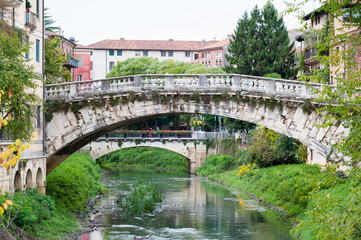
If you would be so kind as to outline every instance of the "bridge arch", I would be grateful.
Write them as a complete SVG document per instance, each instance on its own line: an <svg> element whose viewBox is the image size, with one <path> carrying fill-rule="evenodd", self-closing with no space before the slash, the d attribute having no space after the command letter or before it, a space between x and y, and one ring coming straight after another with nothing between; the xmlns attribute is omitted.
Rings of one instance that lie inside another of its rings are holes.
<svg viewBox="0 0 361 240"><path fill-rule="evenodd" d="M32 173L31 169L27 169L29 170L26 173L25 181L25 185L28 190L29 187L29 189L33 188L33 183L32 185L33 181Z"/></svg>
<svg viewBox="0 0 361 240"><path fill-rule="evenodd" d="M204 158L207 154L206 146L199 143L203 142L195 139L167 139L167 141L163 139L140 139L139 142L133 141L129 139L120 139L119 141L104 139L97 139L96 141L92 142L81 149L81 151L89 152L91 156L95 159L97 159L107 154L121 149L125 149L139 147L146 147L157 148L167 150L178 154L186 158L188 167L188 172L194 172L195 168L199 168L198 160ZM197 147L195 147L194 142L197 141ZM121 147L117 142L122 142Z"/></svg>
<svg viewBox="0 0 361 240"><path fill-rule="evenodd" d="M187 84L167 86L169 82L175 81L175 75L172 80L167 74L165 82L160 86L161 78L157 75L150 81L133 77L134 84L141 81L149 84L138 87L120 87L120 90L113 90L109 87L114 79L91 81L87 85L76 83L68 83L57 87L67 86L69 93L61 95L58 90L58 95L51 95L49 89L54 89L53 85L47 86L48 99L55 101L65 101L68 105L75 104L79 108L72 112L70 108L52 112L53 117L46 127L46 143L49 156L47 160L47 174L51 171L66 158L71 154L82 147L105 134L127 125L146 119L175 114L207 114L232 118L257 124L263 126L300 141L313 152L311 163L325 163L327 158L331 151L331 145L341 140L347 133L342 125L334 125L324 128L319 128L315 125L325 122L323 118L315 111L311 109L305 109L305 106L318 103L312 101L313 95L307 90L307 86L300 82L270 79L246 76L244 81L240 75L223 76L219 80L232 78L233 83L230 87L226 81L225 85L192 87L192 79L185 76L179 81ZM92 85L97 86L104 86L104 91L86 91L80 87ZM121 84L130 83L123 79L118 79ZM201 83L204 76L199 76L197 85ZM74 86L76 90L71 94L71 90Z"/></svg>
<svg viewBox="0 0 361 240"><path fill-rule="evenodd" d="M21 175L19 171L16 171L14 178L14 191L18 190L22 190L23 189L22 186L22 182Z"/></svg>

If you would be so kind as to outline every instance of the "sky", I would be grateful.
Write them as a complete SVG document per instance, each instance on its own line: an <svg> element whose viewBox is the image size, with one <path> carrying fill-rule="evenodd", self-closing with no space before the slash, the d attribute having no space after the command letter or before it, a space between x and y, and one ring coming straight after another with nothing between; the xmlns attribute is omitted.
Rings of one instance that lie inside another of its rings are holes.
<svg viewBox="0 0 361 240"><path fill-rule="evenodd" d="M166 40L170 39L179 40L224 40L228 34L232 34L237 24L238 19L243 15L245 11L250 11L257 5L262 8L268 0L180 0L176 1L168 0L83 0L45 0L45 7L49 8L48 12L56 22L54 26L60 26L63 31L66 38L74 37L77 42L84 45L88 45L104 39L115 39L124 38L130 40ZM288 29L293 29L299 27L298 21L295 15L286 15L284 20ZM286 6L282 0L273 0L273 3L279 12L285 11Z"/></svg>

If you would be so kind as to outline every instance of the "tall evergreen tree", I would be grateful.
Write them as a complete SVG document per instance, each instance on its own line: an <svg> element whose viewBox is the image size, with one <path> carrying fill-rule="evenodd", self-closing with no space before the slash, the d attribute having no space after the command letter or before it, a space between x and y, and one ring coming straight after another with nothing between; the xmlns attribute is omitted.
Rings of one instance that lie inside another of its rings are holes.
<svg viewBox="0 0 361 240"><path fill-rule="evenodd" d="M237 27L233 35L228 48L229 55L226 57L229 63L225 70L230 73L246 74L260 76L275 72L280 74L284 78L291 79L296 76L297 70L294 66L294 46L289 42L288 33L282 18L278 17L276 8L269 2L261 12L256 5L248 18L247 11L238 22Z"/></svg>

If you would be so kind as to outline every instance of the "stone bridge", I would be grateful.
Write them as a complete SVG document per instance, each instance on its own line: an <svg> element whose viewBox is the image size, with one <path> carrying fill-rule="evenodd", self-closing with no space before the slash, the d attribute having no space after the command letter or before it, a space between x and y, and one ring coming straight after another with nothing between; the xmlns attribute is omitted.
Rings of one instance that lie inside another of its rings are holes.
<svg viewBox="0 0 361 240"><path fill-rule="evenodd" d="M49 109L47 113L46 138L46 145L48 154L47 163L47 174L51 171L72 153L109 132L145 119L178 114L208 114L233 118L263 126L298 140L308 147L308 158L310 163L316 163L325 164L331 151L332 144L337 142L347 135L347 131L340 124L322 128L315 126L324 122L324 118L312 109L320 103L314 100L317 96L312 89L319 89L323 86L319 84L307 84L297 81L231 74L183 75L166 75L139 75L97 80L46 85L45 96Z"/></svg>
<svg viewBox="0 0 361 240"><path fill-rule="evenodd" d="M181 155L188 159L188 173L194 173L196 169L200 167L204 159L209 155L216 154L216 149L207 149L206 146L205 141L210 138L216 137L218 133L198 132L193 132L192 137L167 137L161 138L157 136L150 138L133 137L121 138L117 137L103 138L99 138L79 150L82 152L89 152L91 156L95 159L114 151L121 149L136 147L151 147L165 149Z"/></svg>

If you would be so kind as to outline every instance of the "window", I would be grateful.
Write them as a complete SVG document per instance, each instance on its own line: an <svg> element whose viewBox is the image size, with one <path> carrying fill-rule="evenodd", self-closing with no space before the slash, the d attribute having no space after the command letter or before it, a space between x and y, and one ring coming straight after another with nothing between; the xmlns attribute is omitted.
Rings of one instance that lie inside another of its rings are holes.
<svg viewBox="0 0 361 240"><path fill-rule="evenodd" d="M79 61L78 62L78 66L83 66L83 56L79 56L77 57Z"/></svg>
<svg viewBox="0 0 361 240"><path fill-rule="evenodd" d="M122 56L122 51L120 50L117 51L117 56Z"/></svg>
<svg viewBox="0 0 361 240"><path fill-rule="evenodd" d="M211 53L210 52L206 52L206 56L204 57L209 58L211 57Z"/></svg>
<svg viewBox="0 0 361 240"><path fill-rule="evenodd" d="M185 57L190 57L190 52L185 52Z"/></svg>
<svg viewBox="0 0 361 240"><path fill-rule="evenodd" d="M168 57L173 57L173 51L169 51L168 53Z"/></svg>
<svg viewBox="0 0 361 240"><path fill-rule="evenodd" d="M36 0L36 13L38 18L39 18L40 10L40 5L39 0Z"/></svg>
<svg viewBox="0 0 361 240"><path fill-rule="evenodd" d="M140 51L135 51L135 56L140 56Z"/></svg>
<svg viewBox="0 0 361 240"><path fill-rule="evenodd" d="M25 54L25 59L29 59L29 49ZM25 41L26 44L29 44L29 36L26 36Z"/></svg>
<svg viewBox="0 0 361 240"><path fill-rule="evenodd" d="M205 57L205 53L203 51L201 54L201 58L204 58Z"/></svg>
<svg viewBox="0 0 361 240"><path fill-rule="evenodd" d="M37 128L40 128L41 126L41 107L39 106L37 106Z"/></svg>
<svg viewBox="0 0 361 240"><path fill-rule="evenodd" d="M198 53L194 54L194 59L197 60L198 58Z"/></svg>
<svg viewBox="0 0 361 240"><path fill-rule="evenodd" d="M109 53L110 56L114 56L114 50L110 50Z"/></svg>
<svg viewBox="0 0 361 240"><path fill-rule="evenodd" d="M109 71L111 71L114 66L114 62L109 62Z"/></svg>
<svg viewBox="0 0 361 240"><path fill-rule="evenodd" d="M331 75L331 80L330 84L333 85L333 81L334 77L332 76Z"/></svg>
<svg viewBox="0 0 361 240"><path fill-rule="evenodd" d="M92 50L90 53L91 57L93 54Z"/></svg>
<svg viewBox="0 0 361 240"><path fill-rule="evenodd" d="M36 42L36 62L40 62L40 40L37 39Z"/></svg>
<svg viewBox="0 0 361 240"><path fill-rule="evenodd" d="M148 56L148 51L143 51L143 56Z"/></svg>
<svg viewBox="0 0 361 240"><path fill-rule="evenodd" d="M220 51L216 51L216 57L222 57L223 54L221 50Z"/></svg>
<svg viewBox="0 0 361 240"><path fill-rule="evenodd" d="M161 57L165 57L166 55L166 51L161 51Z"/></svg>
<svg viewBox="0 0 361 240"><path fill-rule="evenodd" d="M82 81L83 80L82 75L83 74L77 74L77 81Z"/></svg>

